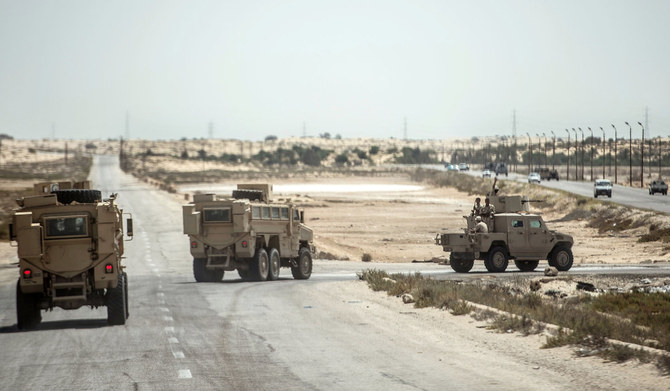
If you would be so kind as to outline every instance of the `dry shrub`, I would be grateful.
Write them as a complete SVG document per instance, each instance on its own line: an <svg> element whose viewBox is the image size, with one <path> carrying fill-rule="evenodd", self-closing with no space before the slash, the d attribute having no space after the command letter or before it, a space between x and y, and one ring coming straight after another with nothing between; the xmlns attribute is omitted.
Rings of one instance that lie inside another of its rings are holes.
<svg viewBox="0 0 670 391"><path fill-rule="evenodd" d="M372 261L372 257L371 254L367 253L363 253L362 258L362 262L370 262Z"/></svg>

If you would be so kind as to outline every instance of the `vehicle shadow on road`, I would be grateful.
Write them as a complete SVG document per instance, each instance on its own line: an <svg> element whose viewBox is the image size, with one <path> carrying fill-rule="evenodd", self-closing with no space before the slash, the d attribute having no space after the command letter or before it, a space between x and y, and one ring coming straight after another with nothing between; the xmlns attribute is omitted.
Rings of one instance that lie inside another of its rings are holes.
<svg viewBox="0 0 670 391"><path fill-rule="evenodd" d="M35 331L44 331L68 329L93 329L105 327L109 327L106 319L78 319L74 320L63 320L42 322L37 328L26 330L19 330L16 324L9 326L0 327L0 334L4 334Z"/></svg>

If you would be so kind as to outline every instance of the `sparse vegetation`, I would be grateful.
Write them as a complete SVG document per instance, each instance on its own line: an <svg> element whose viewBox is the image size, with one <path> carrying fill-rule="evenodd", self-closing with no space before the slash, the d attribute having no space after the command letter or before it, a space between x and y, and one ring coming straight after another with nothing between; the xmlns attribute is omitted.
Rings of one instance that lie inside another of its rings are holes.
<svg viewBox="0 0 670 391"><path fill-rule="evenodd" d="M624 361L631 358L652 360L650 353L609 343L611 339L670 351L670 298L667 294L638 292L627 294L609 293L594 297L587 295L574 297L569 300L549 299L532 292L527 292L515 285L506 286L488 282L465 283L452 281L439 281L416 274L390 274L376 270L366 270L359 273L359 278L367 282L370 288L376 291L385 291L390 295L399 296L406 293L411 294L416 299L415 308L435 307L450 311L455 314L471 313L472 309L468 302L477 303L506 312L500 315L492 311L475 311L474 317L478 319L491 319L490 328L504 331L515 330L525 335L540 333L544 328L544 324L554 324L560 327L558 333L548 338L544 347L548 348L567 345L587 346L592 352L612 361ZM653 357L665 372L670 370L667 357ZM525 280L520 285L528 284Z"/></svg>
<svg viewBox="0 0 670 391"><path fill-rule="evenodd" d="M362 256L362 262L370 262L372 261L372 257L371 254L367 253L364 253Z"/></svg>

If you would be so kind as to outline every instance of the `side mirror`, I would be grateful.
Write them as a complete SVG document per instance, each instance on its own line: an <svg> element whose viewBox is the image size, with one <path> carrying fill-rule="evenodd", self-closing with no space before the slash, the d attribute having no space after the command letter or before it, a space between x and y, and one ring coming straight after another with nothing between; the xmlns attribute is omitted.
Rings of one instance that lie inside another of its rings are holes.
<svg viewBox="0 0 670 391"><path fill-rule="evenodd" d="M300 222L304 224L304 211L300 211Z"/></svg>
<svg viewBox="0 0 670 391"><path fill-rule="evenodd" d="M126 234L130 237L134 236L133 235L133 222L132 218L128 218L126 221L127 228L126 230Z"/></svg>

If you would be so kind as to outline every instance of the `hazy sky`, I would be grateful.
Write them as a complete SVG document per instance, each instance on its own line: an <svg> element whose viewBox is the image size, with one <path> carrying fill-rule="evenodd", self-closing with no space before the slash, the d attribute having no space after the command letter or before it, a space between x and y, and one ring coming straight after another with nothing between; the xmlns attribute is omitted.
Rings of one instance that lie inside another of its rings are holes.
<svg viewBox="0 0 670 391"><path fill-rule="evenodd" d="M281 137L302 136L305 122L307 136L327 132L348 137L403 137L403 119L407 118L409 138L444 138L512 134L512 111L517 110L517 135L554 132L564 137L566 127L605 127L610 138L611 122L627 132L624 121L644 121L645 106L649 108L649 127L653 136L670 134L670 1L502 1L397 1L393 0L283 1L140 1L40 1L0 0L0 131L21 138L51 137L53 123L57 138L102 138L124 136L127 111L132 138L173 139L208 136L208 123L213 122L215 138L260 139L271 134Z"/></svg>

